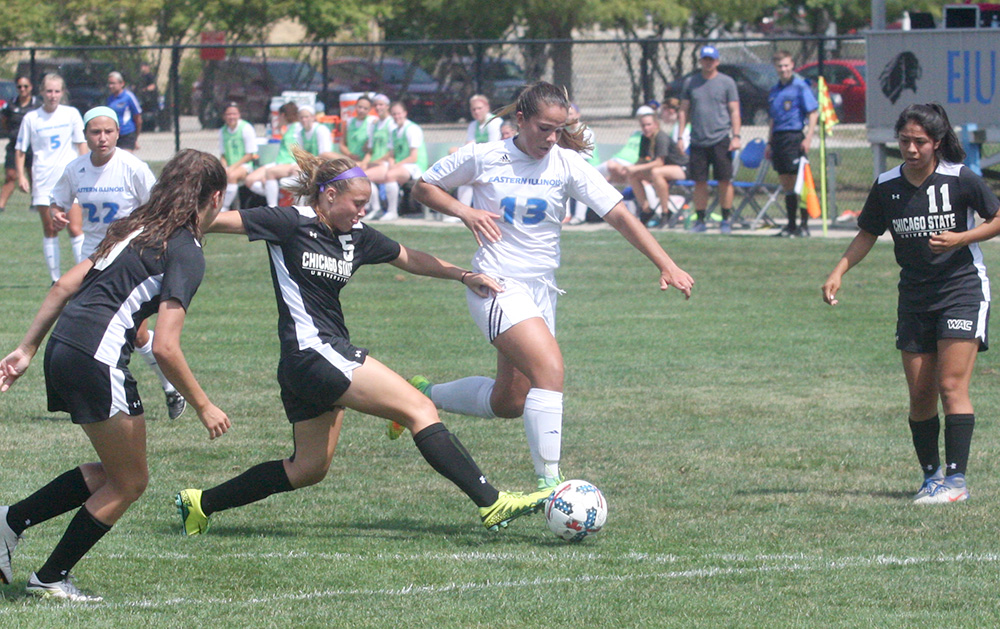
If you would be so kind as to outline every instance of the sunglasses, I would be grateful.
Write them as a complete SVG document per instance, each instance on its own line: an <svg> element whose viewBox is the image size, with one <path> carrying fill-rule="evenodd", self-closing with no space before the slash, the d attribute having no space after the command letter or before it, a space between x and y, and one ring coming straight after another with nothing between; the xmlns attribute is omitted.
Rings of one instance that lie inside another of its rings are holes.
<svg viewBox="0 0 1000 629"><path fill-rule="evenodd" d="M30 89L31 87L31 85L27 84L18 84L17 87L19 89Z"/></svg>

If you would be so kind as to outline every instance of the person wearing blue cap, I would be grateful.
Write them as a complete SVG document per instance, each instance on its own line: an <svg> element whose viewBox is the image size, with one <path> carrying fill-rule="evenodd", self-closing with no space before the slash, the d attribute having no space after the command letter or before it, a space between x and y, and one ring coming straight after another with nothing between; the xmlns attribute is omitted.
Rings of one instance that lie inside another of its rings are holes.
<svg viewBox="0 0 1000 629"><path fill-rule="evenodd" d="M730 218L734 195L732 183L733 164L732 153L740 148L741 121L737 88L734 79L718 71L720 55L715 46L707 45L700 50L701 72L686 79L682 89L678 126L683 129L687 123L691 122L690 176L695 182L693 198L697 218L691 228L692 232L704 232L709 193L708 182L710 165L714 176L718 183L718 192L723 221L719 225L723 235L731 232Z"/></svg>
<svg viewBox="0 0 1000 629"><path fill-rule="evenodd" d="M458 281L484 299L504 289L486 274L461 269L428 254L403 246L362 222L372 189L364 170L347 158L324 160L295 145L292 150L300 171L291 193L307 204L288 207L268 206L221 214L209 231L242 235L267 245L279 315L280 358L277 375L286 416L293 428L294 449L288 458L261 462L226 482L206 490L186 488L175 495L184 535L197 535L206 532L211 514L319 483L329 470L346 408L399 422L410 430L416 447L433 469L456 485L479 507L480 519L488 530L497 530L516 518L539 511L552 490L525 494L499 491L490 484L459 440L442 424L432 401L364 349L352 344L341 305L341 291L363 265L386 263L413 274Z"/></svg>

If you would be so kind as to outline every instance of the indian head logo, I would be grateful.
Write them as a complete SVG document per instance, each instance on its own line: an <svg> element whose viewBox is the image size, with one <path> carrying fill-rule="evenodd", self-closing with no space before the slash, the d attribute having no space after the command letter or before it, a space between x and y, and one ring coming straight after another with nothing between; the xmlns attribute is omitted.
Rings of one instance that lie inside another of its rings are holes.
<svg viewBox="0 0 1000 629"><path fill-rule="evenodd" d="M909 89L917 93L917 81L921 78L922 70L915 54L909 51L905 51L898 54L882 71L879 78L882 91L892 104L896 103L905 89Z"/></svg>

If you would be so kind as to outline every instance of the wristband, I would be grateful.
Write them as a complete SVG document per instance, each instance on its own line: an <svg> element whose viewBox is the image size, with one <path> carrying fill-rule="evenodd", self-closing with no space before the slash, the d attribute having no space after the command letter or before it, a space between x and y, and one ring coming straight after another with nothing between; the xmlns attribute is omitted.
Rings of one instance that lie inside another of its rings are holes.
<svg viewBox="0 0 1000 629"><path fill-rule="evenodd" d="M741 138L741 135L739 134L733 134L733 137L736 138Z"/></svg>
<svg viewBox="0 0 1000 629"><path fill-rule="evenodd" d="M460 282L464 284L464 281L466 277L470 274L472 274L472 271L464 271L460 279Z"/></svg>

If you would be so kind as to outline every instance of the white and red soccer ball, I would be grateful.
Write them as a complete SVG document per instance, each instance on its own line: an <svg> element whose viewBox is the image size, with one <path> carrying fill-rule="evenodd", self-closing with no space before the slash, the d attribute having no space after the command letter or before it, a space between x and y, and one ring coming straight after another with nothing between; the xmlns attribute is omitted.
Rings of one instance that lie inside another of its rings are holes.
<svg viewBox="0 0 1000 629"><path fill-rule="evenodd" d="M608 511L608 505L601 491L595 486L587 481L575 479L566 481L556 487L545 508L546 521L549 528L555 535L567 541L578 542L600 531L605 523Z"/></svg>

